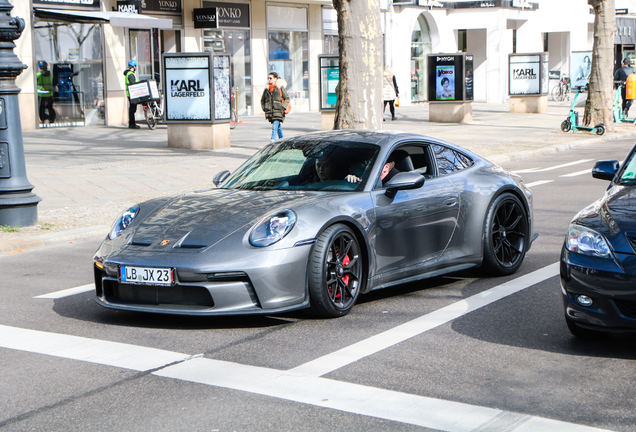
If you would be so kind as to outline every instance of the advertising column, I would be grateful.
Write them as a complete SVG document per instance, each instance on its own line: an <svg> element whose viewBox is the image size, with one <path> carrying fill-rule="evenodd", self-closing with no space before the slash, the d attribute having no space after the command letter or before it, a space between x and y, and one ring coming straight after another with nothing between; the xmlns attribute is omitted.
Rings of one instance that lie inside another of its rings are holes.
<svg viewBox="0 0 636 432"><path fill-rule="evenodd" d="M509 54L509 80L510 112L523 113L543 113L547 112L548 71L548 53L530 53L528 54Z"/></svg>
<svg viewBox="0 0 636 432"><path fill-rule="evenodd" d="M319 109L321 113L321 130L332 130L334 126L334 121L337 99L337 87L339 83L339 55L319 55L319 76L320 104Z"/></svg>
<svg viewBox="0 0 636 432"><path fill-rule="evenodd" d="M435 122L460 123L472 121L473 79L473 54L459 53L461 54L432 54L428 55L427 67L428 81L429 121Z"/></svg>
<svg viewBox="0 0 636 432"><path fill-rule="evenodd" d="M229 108L229 55L214 56L210 53L165 53L163 57L164 83L166 87L165 98L165 116L168 127L168 147L199 149L215 149L230 147Z"/></svg>

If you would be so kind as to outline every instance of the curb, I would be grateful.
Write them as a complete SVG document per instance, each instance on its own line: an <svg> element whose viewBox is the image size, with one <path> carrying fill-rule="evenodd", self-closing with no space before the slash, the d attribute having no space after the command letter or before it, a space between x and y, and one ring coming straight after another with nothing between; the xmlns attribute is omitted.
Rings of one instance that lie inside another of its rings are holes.
<svg viewBox="0 0 636 432"><path fill-rule="evenodd" d="M7 254L18 253L26 251L61 245L87 239L104 237L108 231L110 227L106 226L98 225L89 227L70 230L26 238L22 237L16 237L5 242L0 242L0 254Z"/></svg>

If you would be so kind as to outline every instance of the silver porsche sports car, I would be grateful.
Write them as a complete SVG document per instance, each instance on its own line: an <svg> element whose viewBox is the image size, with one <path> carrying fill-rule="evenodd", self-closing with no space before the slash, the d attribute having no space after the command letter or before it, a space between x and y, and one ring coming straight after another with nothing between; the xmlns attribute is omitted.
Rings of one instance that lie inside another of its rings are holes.
<svg viewBox="0 0 636 432"><path fill-rule="evenodd" d="M145 201L122 212L94 256L97 303L105 307L124 310L194 315L271 314L306 308L318 316L336 317L348 314L360 294L411 281L476 267L491 275L508 275L518 270L534 238L532 196L519 177L458 146L421 135L393 132L329 131L276 141L259 151L232 174L224 170L213 179L218 188Z"/></svg>

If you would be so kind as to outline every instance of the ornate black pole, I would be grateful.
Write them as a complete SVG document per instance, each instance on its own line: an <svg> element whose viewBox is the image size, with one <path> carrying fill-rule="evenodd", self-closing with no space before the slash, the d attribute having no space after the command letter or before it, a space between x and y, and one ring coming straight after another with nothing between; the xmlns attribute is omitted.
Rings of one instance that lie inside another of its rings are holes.
<svg viewBox="0 0 636 432"><path fill-rule="evenodd" d="M20 37L25 25L23 19L9 16L13 6L6 0L0 0L0 225L13 226L29 226L37 224L37 205L42 199L30 191L35 187L27 180L24 154L18 95L21 90L15 83L16 78L27 66L21 62L13 51L16 45L14 41Z"/></svg>

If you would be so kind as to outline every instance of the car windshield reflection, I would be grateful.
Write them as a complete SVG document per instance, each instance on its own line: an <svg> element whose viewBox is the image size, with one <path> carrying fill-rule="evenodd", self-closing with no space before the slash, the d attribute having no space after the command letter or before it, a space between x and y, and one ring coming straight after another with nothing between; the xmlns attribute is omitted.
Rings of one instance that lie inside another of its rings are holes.
<svg viewBox="0 0 636 432"><path fill-rule="evenodd" d="M300 190L359 191L363 190L380 147L371 144L352 142L298 141L286 141L279 143L274 143L266 147L253 156L222 184L222 188L254 190Z"/></svg>
<svg viewBox="0 0 636 432"><path fill-rule="evenodd" d="M625 185L636 185L636 159L635 154L633 154L629 161L625 162L626 166L621 175L619 179L618 184Z"/></svg>

